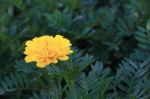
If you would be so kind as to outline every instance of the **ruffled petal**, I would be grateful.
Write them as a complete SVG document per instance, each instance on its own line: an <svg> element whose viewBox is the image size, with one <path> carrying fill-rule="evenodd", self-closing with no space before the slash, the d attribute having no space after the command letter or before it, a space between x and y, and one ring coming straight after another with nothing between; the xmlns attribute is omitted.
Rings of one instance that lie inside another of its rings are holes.
<svg viewBox="0 0 150 99"><path fill-rule="evenodd" d="M67 56L62 56L64 57L59 57L59 60L64 61L68 60L70 58Z"/></svg>
<svg viewBox="0 0 150 99"><path fill-rule="evenodd" d="M28 63L33 61L33 58L30 56L26 56L25 59L26 62Z"/></svg>

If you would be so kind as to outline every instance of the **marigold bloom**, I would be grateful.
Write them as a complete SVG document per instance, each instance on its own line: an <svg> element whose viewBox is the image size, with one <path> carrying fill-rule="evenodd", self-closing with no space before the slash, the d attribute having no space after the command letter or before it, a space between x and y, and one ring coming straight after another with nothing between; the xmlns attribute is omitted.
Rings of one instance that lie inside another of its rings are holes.
<svg viewBox="0 0 150 99"><path fill-rule="evenodd" d="M60 60L63 61L68 60L69 57L67 56L72 53L73 53L73 52L70 47L71 47L71 44L69 40L60 35L56 35L55 37L51 36L44 36L33 38L33 39L26 42L26 45L24 53L26 55L25 60L28 64L28 62L33 62L33 61L37 62L37 66L40 67L44 67L48 65L53 63L57 63L59 59Z"/></svg>

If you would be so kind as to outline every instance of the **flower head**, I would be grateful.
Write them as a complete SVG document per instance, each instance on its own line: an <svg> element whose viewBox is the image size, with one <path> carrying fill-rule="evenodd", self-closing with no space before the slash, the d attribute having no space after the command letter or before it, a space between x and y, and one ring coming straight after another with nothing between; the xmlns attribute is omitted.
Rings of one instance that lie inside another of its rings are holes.
<svg viewBox="0 0 150 99"><path fill-rule="evenodd" d="M73 52L70 47L71 47L71 44L69 40L60 35L56 35L55 37L51 36L44 36L33 38L33 39L26 42L26 45L24 53L26 55L25 60L28 64L28 62L33 62L33 61L37 62L37 66L40 67L44 67L48 65L53 63L57 63L59 59L60 60L63 61L68 60L69 57L67 56L72 53L73 53Z"/></svg>

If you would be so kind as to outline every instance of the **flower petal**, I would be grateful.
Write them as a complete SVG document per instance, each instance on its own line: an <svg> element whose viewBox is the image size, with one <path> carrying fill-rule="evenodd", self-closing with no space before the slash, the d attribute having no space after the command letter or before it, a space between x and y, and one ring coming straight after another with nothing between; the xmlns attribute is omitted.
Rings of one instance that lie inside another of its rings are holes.
<svg viewBox="0 0 150 99"><path fill-rule="evenodd" d="M52 60L51 64L52 63L58 63L58 61L59 60L56 59Z"/></svg>
<svg viewBox="0 0 150 99"><path fill-rule="evenodd" d="M30 56L26 56L25 59L26 62L28 63L33 61L33 58Z"/></svg>
<svg viewBox="0 0 150 99"><path fill-rule="evenodd" d="M67 56L62 56L64 57L60 57L59 60L65 61L69 59L69 57Z"/></svg>
<svg viewBox="0 0 150 99"><path fill-rule="evenodd" d="M42 63L37 63L37 65L36 63L37 67L42 68L46 67L46 65Z"/></svg>

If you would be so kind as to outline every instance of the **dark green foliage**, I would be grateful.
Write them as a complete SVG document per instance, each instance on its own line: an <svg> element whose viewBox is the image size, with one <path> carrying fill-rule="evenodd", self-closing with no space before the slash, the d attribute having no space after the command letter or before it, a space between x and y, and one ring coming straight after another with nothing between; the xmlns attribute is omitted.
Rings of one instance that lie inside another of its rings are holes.
<svg viewBox="0 0 150 99"><path fill-rule="evenodd" d="M119 88L119 90L122 90L118 93L122 92L123 96L121 96L122 98L125 94L125 97L135 97L135 99L148 99L143 97L146 96L148 96L149 98L150 93L147 93L147 87L143 88L143 83L144 79L147 79L149 77L148 72L150 68L149 62L150 63L149 57L142 52L138 50L137 50L132 54L131 54L129 58L125 58L121 63L119 67L118 72L115 77L116 81L115 83L117 84L117 88Z"/></svg>
<svg viewBox="0 0 150 99"><path fill-rule="evenodd" d="M0 99L150 99L150 73L149 75L150 67L150 12L150 0L0 0L0 73ZM46 35L55 35L58 34L62 35L70 40L73 46L74 53L70 57L68 61L52 64L44 68L37 68L35 63L25 63L23 54L26 41L35 37Z"/></svg>
<svg viewBox="0 0 150 99"><path fill-rule="evenodd" d="M150 21L148 21L146 25L146 29L141 27L138 28L138 31L135 32L135 36L136 34L135 38L139 41L138 46L143 49L149 51L150 47L149 49L150 42L148 41L150 41L149 36L150 38Z"/></svg>
<svg viewBox="0 0 150 99"><path fill-rule="evenodd" d="M6 92L11 92L19 90L26 89L26 86L27 88L29 83L27 79L24 75L17 73L13 74L12 72L10 75L11 76L6 77L5 76L3 80L1 80L0 87L1 85L0 89L1 87L0 92L1 95L8 93Z"/></svg>

